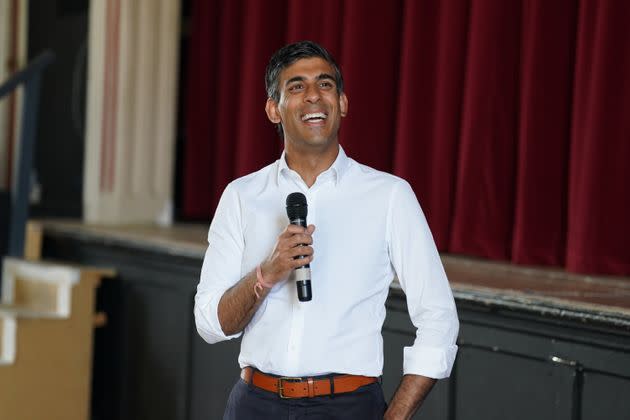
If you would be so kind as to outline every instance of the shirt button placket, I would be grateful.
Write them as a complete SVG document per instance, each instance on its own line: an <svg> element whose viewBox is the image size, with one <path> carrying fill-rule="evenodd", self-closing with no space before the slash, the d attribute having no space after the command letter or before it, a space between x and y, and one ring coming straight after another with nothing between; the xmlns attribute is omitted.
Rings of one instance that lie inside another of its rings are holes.
<svg viewBox="0 0 630 420"><path fill-rule="evenodd" d="M292 313L288 344L288 357L287 359L289 372L298 372L300 359L299 355L301 351L302 341L304 326L304 312L300 307L303 303L297 301L297 296L295 296L293 304Z"/></svg>

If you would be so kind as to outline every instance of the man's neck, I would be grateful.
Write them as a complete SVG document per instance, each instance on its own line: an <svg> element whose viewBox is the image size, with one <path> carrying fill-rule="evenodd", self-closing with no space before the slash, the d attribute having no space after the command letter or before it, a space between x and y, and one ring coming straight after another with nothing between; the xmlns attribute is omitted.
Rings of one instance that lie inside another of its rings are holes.
<svg viewBox="0 0 630 420"><path fill-rule="evenodd" d="M296 150L285 143L285 158L288 167L299 174L309 188L313 185L320 174L330 168L338 156L339 150L338 142L324 150Z"/></svg>

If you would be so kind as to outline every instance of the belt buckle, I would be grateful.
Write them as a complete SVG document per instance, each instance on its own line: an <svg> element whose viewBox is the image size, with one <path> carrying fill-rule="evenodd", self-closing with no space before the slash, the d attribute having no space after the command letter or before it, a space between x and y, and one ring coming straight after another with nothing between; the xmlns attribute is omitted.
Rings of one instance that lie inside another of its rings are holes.
<svg viewBox="0 0 630 420"><path fill-rule="evenodd" d="M299 377L288 377L282 376L284 377L278 377L278 395L283 399L289 399L294 397L289 397L284 395L283 391L284 391L283 385L283 381L287 381L286 380L298 382L303 380L303 378Z"/></svg>

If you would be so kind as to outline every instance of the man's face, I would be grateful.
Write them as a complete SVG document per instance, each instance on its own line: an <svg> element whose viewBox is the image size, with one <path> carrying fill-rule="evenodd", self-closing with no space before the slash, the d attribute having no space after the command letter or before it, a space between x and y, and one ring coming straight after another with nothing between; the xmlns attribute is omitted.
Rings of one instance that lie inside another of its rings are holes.
<svg viewBox="0 0 630 420"><path fill-rule="evenodd" d="M345 94L338 95L334 75L334 70L328 62L318 57L299 59L280 73L278 89L280 93L280 99L278 103L271 99L267 101L266 111L270 120L275 123L282 123L285 141L296 147L310 149L323 149L331 145L336 145L338 132L341 118L346 116L348 103Z"/></svg>

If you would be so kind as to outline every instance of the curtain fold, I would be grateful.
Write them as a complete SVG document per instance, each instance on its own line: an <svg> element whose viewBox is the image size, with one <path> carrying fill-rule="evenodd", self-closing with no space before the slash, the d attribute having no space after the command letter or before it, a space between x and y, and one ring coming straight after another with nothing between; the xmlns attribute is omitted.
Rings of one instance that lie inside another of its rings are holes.
<svg viewBox="0 0 630 420"><path fill-rule="evenodd" d="M509 260L514 208L514 172L517 127L520 37L520 3L512 1L489 0L480 2L473 2L471 6L463 100L456 193L449 249L453 252L502 260Z"/></svg>
<svg viewBox="0 0 630 420"><path fill-rule="evenodd" d="M182 207L187 216L192 217L208 214L209 201L199 198L199 194L208 194L216 188L216 179L213 173L213 166L208 164L208 160L214 155L214 147L219 141L213 130L216 125L216 113L211 112L217 102L216 93L218 86L215 82L218 76L215 71L214 57L204 53L208 50L216 50L218 46L219 31L218 26L220 13L217 1L198 1L193 4L191 25L195 28L195 33L190 40L189 48L186 101L185 129L186 133L185 153L183 157L184 167L182 186Z"/></svg>
<svg viewBox="0 0 630 420"><path fill-rule="evenodd" d="M522 20L520 107L518 126L518 157L516 161L516 192L514 228L512 246L512 261L525 264L563 265L565 260L564 251L566 244L567 184L571 114L577 6L574 0L561 0L552 2L537 0L523 3Z"/></svg>
<svg viewBox="0 0 630 420"><path fill-rule="evenodd" d="M630 167L628 163L630 156L630 84L628 77L630 73L630 34L628 26L630 22L630 2L614 1L581 0L578 21L576 66L569 176L569 199L566 263L568 270L580 272L602 272L614 274L630 274Z"/></svg>
<svg viewBox="0 0 630 420"><path fill-rule="evenodd" d="M361 162L380 170L391 171L395 129L395 115L397 103L400 33L402 2L398 0L392 0L386 4L361 0L346 0L344 4L344 22L341 27L343 50L340 60L345 80L345 90L349 99L349 113L342 123L340 141L350 156Z"/></svg>
<svg viewBox="0 0 630 420"><path fill-rule="evenodd" d="M187 92L185 164L182 189L184 214L191 218L210 218L224 187L233 179L263 167L279 157L283 145L265 114L264 70L270 55L284 44L307 38L323 44L339 60L346 82L350 115L342 122L341 142L351 156L361 162L408 179L421 202L440 251L511 261L520 264L562 266L571 272L630 275L630 191L629 187L630 119L625 117L630 106L630 30L630 2L587 0L458 1L400 0L385 3L368 0L322 0L316 7L294 0L261 1L257 0L195 0L193 9Z"/></svg>
<svg viewBox="0 0 630 420"><path fill-rule="evenodd" d="M304 7L303 2L293 1L289 1L288 7L287 28L287 38L286 43L296 42L302 40L314 40L326 46L326 48L338 61L341 57L341 38L342 32L340 29L343 24L344 3L337 0L321 0L317 3L317 7Z"/></svg>
<svg viewBox="0 0 630 420"><path fill-rule="evenodd" d="M464 2L420 2L411 0L406 2L404 11L403 34L401 45L400 87L398 98L394 162L394 172L410 182L420 201L426 216L430 222L435 241L440 249L447 249L448 245L453 208L459 140L459 122L461 118L461 99L463 86L468 27L468 5Z"/></svg>
<svg viewBox="0 0 630 420"><path fill-rule="evenodd" d="M236 66L240 67L241 73L234 91L238 96L238 107L236 114L235 136L232 140L235 144L235 176L242 176L252 171L265 166L277 158L282 147L282 143L277 137L275 129L269 122L264 111L265 104L267 97L264 86L264 74L269 58L277 48L285 43L287 2L275 0L274 7L269 7L267 2L256 0L245 0L242 11L245 11L242 27L249 29L242 32L242 43L240 47L240 59Z"/></svg>

